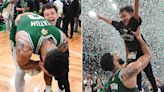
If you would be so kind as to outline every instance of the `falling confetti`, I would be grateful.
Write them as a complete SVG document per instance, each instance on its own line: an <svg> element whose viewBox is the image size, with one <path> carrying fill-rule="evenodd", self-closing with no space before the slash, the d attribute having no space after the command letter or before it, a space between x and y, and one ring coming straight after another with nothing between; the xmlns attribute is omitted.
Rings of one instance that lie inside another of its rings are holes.
<svg viewBox="0 0 164 92"><path fill-rule="evenodd" d="M97 16L96 12L94 11L89 11L88 13L89 17L92 17L93 18Z"/></svg>
<svg viewBox="0 0 164 92"><path fill-rule="evenodd" d="M114 20L119 21L120 19L119 13L119 8L120 8L126 5L133 5L133 0L95 0L97 1L89 0L82 0L82 10L83 32L83 65L84 75L87 73L91 73L92 75L96 75L98 74L103 77L106 78L110 77L111 73L112 72L106 72L102 71L99 64L100 58L105 52L112 52L116 51L123 60L125 60L125 50L124 43L119 34L115 29L115 28L101 20L90 18L88 14L89 10L96 10L96 13L102 15L106 16ZM162 9L161 1L159 0L141 0L140 3L140 7L139 12L143 22L141 26L143 35L152 51L153 55L153 57L151 61L155 77L159 77L162 81L164 84L164 66L163 68L164 62L164 39L164 25L163 27L164 21L164 8ZM113 9L113 7L117 7L118 9ZM114 5L111 4L116 4ZM164 7L164 3L163 6Z"/></svg>

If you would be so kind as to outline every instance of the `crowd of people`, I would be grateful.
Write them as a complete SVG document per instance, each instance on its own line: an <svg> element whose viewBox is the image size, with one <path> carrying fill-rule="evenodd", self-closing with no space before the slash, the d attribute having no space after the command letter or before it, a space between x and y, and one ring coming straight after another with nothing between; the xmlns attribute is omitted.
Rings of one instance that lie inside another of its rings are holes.
<svg viewBox="0 0 164 92"><path fill-rule="evenodd" d="M70 22L70 38L74 37L73 36L73 33L78 31L78 26L81 26L81 20L80 22L79 17L81 13L81 7L80 5L81 1L79 0L46 0L8 0L4 1L1 0L0 13L0 19L1 27L3 23L6 23L6 30L10 31L9 30L11 29L12 21L20 14L26 12L33 12L40 15L42 14L42 10L45 5L47 4L56 6L57 11L58 21L57 25L60 26L60 27L67 36L68 36L68 27Z"/></svg>
<svg viewBox="0 0 164 92"><path fill-rule="evenodd" d="M109 88L108 80L104 77L98 77L98 75L88 73L84 75L87 77L84 77L83 84L83 92L108 92L108 86ZM141 87L143 92L152 92L153 90L152 86L151 86L149 81L145 79L144 78L141 84ZM161 78L156 77L155 80L156 78L157 87L161 89L161 92L163 92L164 90L164 83L163 85L160 79Z"/></svg>

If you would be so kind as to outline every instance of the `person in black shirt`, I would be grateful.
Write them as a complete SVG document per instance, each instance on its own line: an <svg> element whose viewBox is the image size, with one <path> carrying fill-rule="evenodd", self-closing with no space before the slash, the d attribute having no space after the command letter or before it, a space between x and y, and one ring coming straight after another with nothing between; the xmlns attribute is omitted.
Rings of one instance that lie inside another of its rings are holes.
<svg viewBox="0 0 164 92"><path fill-rule="evenodd" d="M134 7L134 11L133 8L130 6L126 6L120 9L120 13L119 13L121 17L121 21L120 22L116 21L114 21L105 17L98 15L96 16L100 19L103 20L109 24L113 25L116 29L117 30L119 31L121 37L124 39L125 43L126 51L127 61L128 65L131 61L132 62L136 61L139 57L143 55L143 51L141 50L141 46L140 46L138 41L134 35L133 33L137 30L140 26L142 22L142 21L140 17L138 12L139 10L139 0L135 0ZM152 71L152 67L150 63L149 63L145 69L144 70L144 71L150 82L153 88L154 92L157 92L158 90L158 89L156 85L155 79ZM138 88L140 91L142 90L141 85L141 78L142 76L140 72L137 77L137 82ZM143 36L142 37L144 40Z"/></svg>
<svg viewBox="0 0 164 92"><path fill-rule="evenodd" d="M15 19L16 17L16 16L22 13L27 12L33 12L33 8L34 8L33 4L34 4L33 0L17 0L15 6Z"/></svg>

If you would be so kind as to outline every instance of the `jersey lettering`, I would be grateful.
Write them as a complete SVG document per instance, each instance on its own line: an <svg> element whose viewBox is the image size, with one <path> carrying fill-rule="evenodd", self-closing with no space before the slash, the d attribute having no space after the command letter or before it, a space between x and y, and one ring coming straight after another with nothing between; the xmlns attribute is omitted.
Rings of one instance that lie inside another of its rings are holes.
<svg viewBox="0 0 164 92"><path fill-rule="evenodd" d="M45 21L31 21L31 26L47 26L51 25L49 22Z"/></svg>
<svg viewBox="0 0 164 92"><path fill-rule="evenodd" d="M41 19L45 19L41 16L37 16L31 15L26 15L31 19L36 20Z"/></svg>

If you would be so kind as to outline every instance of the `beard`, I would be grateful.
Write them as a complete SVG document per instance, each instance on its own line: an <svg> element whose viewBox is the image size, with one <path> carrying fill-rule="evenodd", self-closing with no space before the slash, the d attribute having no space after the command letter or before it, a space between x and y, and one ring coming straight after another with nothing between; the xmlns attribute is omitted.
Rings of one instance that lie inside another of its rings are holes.
<svg viewBox="0 0 164 92"><path fill-rule="evenodd" d="M123 65L125 62L120 58L118 61L120 65Z"/></svg>

